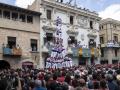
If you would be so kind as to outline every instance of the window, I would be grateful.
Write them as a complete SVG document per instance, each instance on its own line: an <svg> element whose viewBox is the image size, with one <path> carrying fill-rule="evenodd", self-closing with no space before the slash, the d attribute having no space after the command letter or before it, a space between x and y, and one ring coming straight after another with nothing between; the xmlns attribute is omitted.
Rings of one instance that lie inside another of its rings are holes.
<svg viewBox="0 0 120 90"><path fill-rule="evenodd" d="M3 11L3 17L9 19L10 19L10 12L8 11Z"/></svg>
<svg viewBox="0 0 120 90"><path fill-rule="evenodd" d="M31 39L31 50L33 51L37 51L38 47L37 49L37 40L35 39Z"/></svg>
<svg viewBox="0 0 120 90"><path fill-rule="evenodd" d="M16 47L16 37L8 37L8 47L12 49L14 47Z"/></svg>
<svg viewBox="0 0 120 90"><path fill-rule="evenodd" d="M90 21L90 29L93 29L93 21Z"/></svg>
<svg viewBox="0 0 120 90"><path fill-rule="evenodd" d="M100 37L100 43L103 44L104 44L104 38L102 37Z"/></svg>
<svg viewBox="0 0 120 90"><path fill-rule="evenodd" d="M116 29L116 25L113 25L113 28Z"/></svg>
<svg viewBox="0 0 120 90"><path fill-rule="evenodd" d="M12 15L12 20L18 20L18 13L13 12Z"/></svg>
<svg viewBox="0 0 120 90"><path fill-rule="evenodd" d="M102 28L103 30L103 26L102 24Z"/></svg>
<svg viewBox="0 0 120 90"><path fill-rule="evenodd" d="M76 45L77 43L77 41L74 36L70 36L69 39L71 40L68 40L68 43L69 45L74 44Z"/></svg>
<svg viewBox="0 0 120 90"><path fill-rule="evenodd" d="M51 10L47 10L47 19L51 20Z"/></svg>
<svg viewBox="0 0 120 90"><path fill-rule="evenodd" d="M89 42L89 48L96 47L96 41L95 43L94 39L90 39Z"/></svg>
<svg viewBox="0 0 120 90"><path fill-rule="evenodd" d="M117 42L118 42L118 36L114 36L114 41Z"/></svg>
<svg viewBox="0 0 120 90"><path fill-rule="evenodd" d="M101 49L101 57L104 57L104 49Z"/></svg>
<svg viewBox="0 0 120 90"><path fill-rule="evenodd" d="M2 17L2 10L0 10L0 17Z"/></svg>
<svg viewBox="0 0 120 90"><path fill-rule="evenodd" d="M73 21L74 17L72 16L70 16L70 24L74 25L73 24Z"/></svg>
<svg viewBox="0 0 120 90"><path fill-rule="evenodd" d="M20 21L25 22L26 20L25 15L24 14L20 14Z"/></svg>
<svg viewBox="0 0 120 90"><path fill-rule="evenodd" d="M119 56L117 54L117 49L115 49L115 57Z"/></svg>
<svg viewBox="0 0 120 90"><path fill-rule="evenodd" d="M27 22L29 23L33 23L33 16L27 16Z"/></svg>
<svg viewBox="0 0 120 90"><path fill-rule="evenodd" d="M52 41L53 39L53 34L51 33L46 33L47 39L47 41Z"/></svg>
<svg viewBox="0 0 120 90"><path fill-rule="evenodd" d="M101 60L100 63L103 64L108 64L108 60Z"/></svg>
<svg viewBox="0 0 120 90"><path fill-rule="evenodd" d="M99 26L100 31L101 30L101 26Z"/></svg>
<svg viewBox="0 0 120 90"><path fill-rule="evenodd" d="M50 44L50 42L53 42L54 36L53 38L53 33L46 33L46 37L44 39L44 44L47 44L45 43Z"/></svg>
<svg viewBox="0 0 120 90"><path fill-rule="evenodd" d="M112 64L118 64L118 61L120 60L112 60Z"/></svg>

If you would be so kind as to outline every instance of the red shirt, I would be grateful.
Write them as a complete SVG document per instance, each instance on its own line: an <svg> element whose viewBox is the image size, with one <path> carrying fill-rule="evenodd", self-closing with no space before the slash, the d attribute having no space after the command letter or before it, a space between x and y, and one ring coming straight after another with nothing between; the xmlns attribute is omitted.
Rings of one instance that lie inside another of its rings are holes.
<svg viewBox="0 0 120 90"><path fill-rule="evenodd" d="M64 82L65 78L66 77L61 76L63 77L58 77L57 81L60 82Z"/></svg>

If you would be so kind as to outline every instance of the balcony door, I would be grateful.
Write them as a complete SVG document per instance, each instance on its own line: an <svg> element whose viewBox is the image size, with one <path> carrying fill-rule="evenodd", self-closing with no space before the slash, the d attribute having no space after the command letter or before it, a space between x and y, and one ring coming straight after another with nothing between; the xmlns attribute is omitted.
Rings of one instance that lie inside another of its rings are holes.
<svg viewBox="0 0 120 90"><path fill-rule="evenodd" d="M38 51L38 47L37 42L39 42L35 39L34 39L29 40L31 41L31 50L34 51Z"/></svg>
<svg viewBox="0 0 120 90"><path fill-rule="evenodd" d="M46 37L44 39L44 44L46 44L50 45L50 42L52 42L53 44L54 40L53 33L46 33Z"/></svg>
<svg viewBox="0 0 120 90"><path fill-rule="evenodd" d="M14 47L16 47L16 37L12 37L8 36L8 47L12 49Z"/></svg>
<svg viewBox="0 0 120 90"><path fill-rule="evenodd" d="M81 57L79 57L79 65L86 65L87 58Z"/></svg>

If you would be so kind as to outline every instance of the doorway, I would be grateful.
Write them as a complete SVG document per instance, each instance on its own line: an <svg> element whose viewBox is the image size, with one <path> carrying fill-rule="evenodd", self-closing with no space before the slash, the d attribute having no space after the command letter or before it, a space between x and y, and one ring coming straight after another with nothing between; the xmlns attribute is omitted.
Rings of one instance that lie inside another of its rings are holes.
<svg viewBox="0 0 120 90"><path fill-rule="evenodd" d="M34 67L33 62L25 61L27 62L23 62L22 64L22 68L26 68L33 69Z"/></svg>
<svg viewBox="0 0 120 90"><path fill-rule="evenodd" d="M1 60L0 61L0 70L3 69L10 69L10 65L7 61Z"/></svg>
<svg viewBox="0 0 120 90"><path fill-rule="evenodd" d="M86 65L86 61L88 61L86 59L88 58L80 57L79 58L79 65Z"/></svg>

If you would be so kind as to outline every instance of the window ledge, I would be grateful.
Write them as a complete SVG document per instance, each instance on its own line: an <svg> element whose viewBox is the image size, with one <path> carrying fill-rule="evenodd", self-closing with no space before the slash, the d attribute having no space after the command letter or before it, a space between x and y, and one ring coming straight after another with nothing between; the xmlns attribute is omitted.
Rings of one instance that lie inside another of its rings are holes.
<svg viewBox="0 0 120 90"><path fill-rule="evenodd" d="M30 51L30 53L39 53L39 51Z"/></svg>

